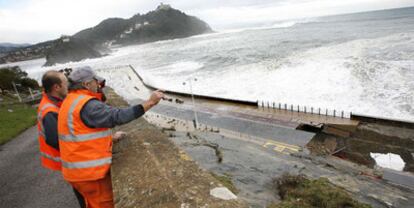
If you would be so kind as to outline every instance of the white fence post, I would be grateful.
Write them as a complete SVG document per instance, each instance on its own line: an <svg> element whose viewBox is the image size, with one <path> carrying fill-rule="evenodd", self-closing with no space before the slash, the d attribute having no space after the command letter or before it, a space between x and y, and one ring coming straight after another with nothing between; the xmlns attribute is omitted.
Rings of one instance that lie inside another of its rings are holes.
<svg viewBox="0 0 414 208"><path fill-rule="evenodd" d="M34 96L30 87L28 88L33 102L34 99L35 100Z"/></svg>
<svg viewBox="0 0 414 208"><path fill-rule="evenodd" d="M22 102L22 100L16 86L15 82L13 81L12 83L14 88L19 100L19 102Z"/></svg>

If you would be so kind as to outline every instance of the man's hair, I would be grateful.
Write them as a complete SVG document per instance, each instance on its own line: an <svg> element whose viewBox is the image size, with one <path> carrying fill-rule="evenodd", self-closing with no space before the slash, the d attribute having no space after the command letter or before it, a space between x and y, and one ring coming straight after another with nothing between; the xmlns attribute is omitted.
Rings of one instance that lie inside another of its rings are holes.
<svg viewBox="0 0 414 208"><path fill-rule="evenodd" d="M48 93L50 93L54 85L56 84L60 85L62 82L61 78L58 76L62 73L54 70L50 70L45 73L42 78L42 87L43 87L45 92Z"/></svg>
<svg viewBox="0 0 414 208"><path fill-rule="evenodd" d="M86 89L82 84L81 82L75 82L69 78L69 91L77 90L82 89Z"/></svg>

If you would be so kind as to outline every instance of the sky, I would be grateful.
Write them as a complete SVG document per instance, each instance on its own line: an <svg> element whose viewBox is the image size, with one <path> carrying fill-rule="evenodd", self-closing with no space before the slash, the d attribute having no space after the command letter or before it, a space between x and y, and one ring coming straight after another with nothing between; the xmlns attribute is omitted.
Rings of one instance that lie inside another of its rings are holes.
<svg viewBox="0 0 414 208"><path fill-rule="evenodd" d="M216 31L234 29L245 26L251 26L268 22L275 22L293 19L367 11L414 6L414 0L348 0L344 1L326 0L166 0L160 1L142 0L28 0L0 0L0 42L23 43L36 43L57 38L63 35L72 35L79 31L96 25L104 19L111 17L129 18L138 12L142 14L155 9L161 2L166 3L190 15L196 16L205 21Z"/></svg>

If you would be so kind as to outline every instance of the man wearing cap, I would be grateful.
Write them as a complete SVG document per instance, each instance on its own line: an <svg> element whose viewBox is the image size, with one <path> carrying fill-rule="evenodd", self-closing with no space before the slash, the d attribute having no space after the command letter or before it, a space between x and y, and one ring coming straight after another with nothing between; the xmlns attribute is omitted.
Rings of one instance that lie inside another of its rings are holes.
<svg viewBox="0 0 414 208"><path fill-rule="evenodd" d="M113 207L112 183L109 171L112 159L112 133L110 128L127 123L142 116L144 113L157 104L164 96L162 92L156 91L151 95L149 99L142 104L122 109L115 108L105 104L101 100L101 93L99 93L99 83L103 82L102 78L96 75L90 67L86 66L74 70L69 76L70 85L69 92L60 109L58 123L59 141L61 156L63 177L76 189L82 194L85 199L88 208L103 207Z"/></svg>
<svg viewBox="0 0 414 208"><path fill-rule="evenodd" d="M48 169L56 171L61 171L61 167L58 138L58 125L57 121L58 117L58 112L63 100L66 96L68 92L68 80L64 74L54 70L50 70L43 75L41 80L43 89L42 99L41 100L38 109L38 121L37 125L38 129L38 138L40 153L40 159L42 166ZM74 189L75 194L81 207L85 207L85 204L82 196Z"/></svg>

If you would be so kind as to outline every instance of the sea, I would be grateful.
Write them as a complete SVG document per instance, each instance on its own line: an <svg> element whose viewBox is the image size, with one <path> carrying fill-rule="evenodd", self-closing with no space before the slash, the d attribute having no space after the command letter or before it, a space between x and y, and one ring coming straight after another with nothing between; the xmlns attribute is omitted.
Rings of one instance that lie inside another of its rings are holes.
<svg viewBox="0 0 414 208"><path fill-rule="evenodd" d="M396 119L414 121L414 7L406 8L292 20L280 22L265 23L249 28L238 28L180 39L167 40L144 44L124 47L114 47L109 55L98 59L90 59L74 63L61 64L51 67L42 67L46 60L40 59L15 63L10 65L18 65L32 77L39 80L45 70L89 65L96 69L124 65L131 65L144 76L144 81L161 89L185 92L189 92L189 85L182 85L185 81L192 80L193 93L219 97L252 101L263 100L274 102L341 110L366 115ZM111 87L111 79L106 81Z"/></svg>

